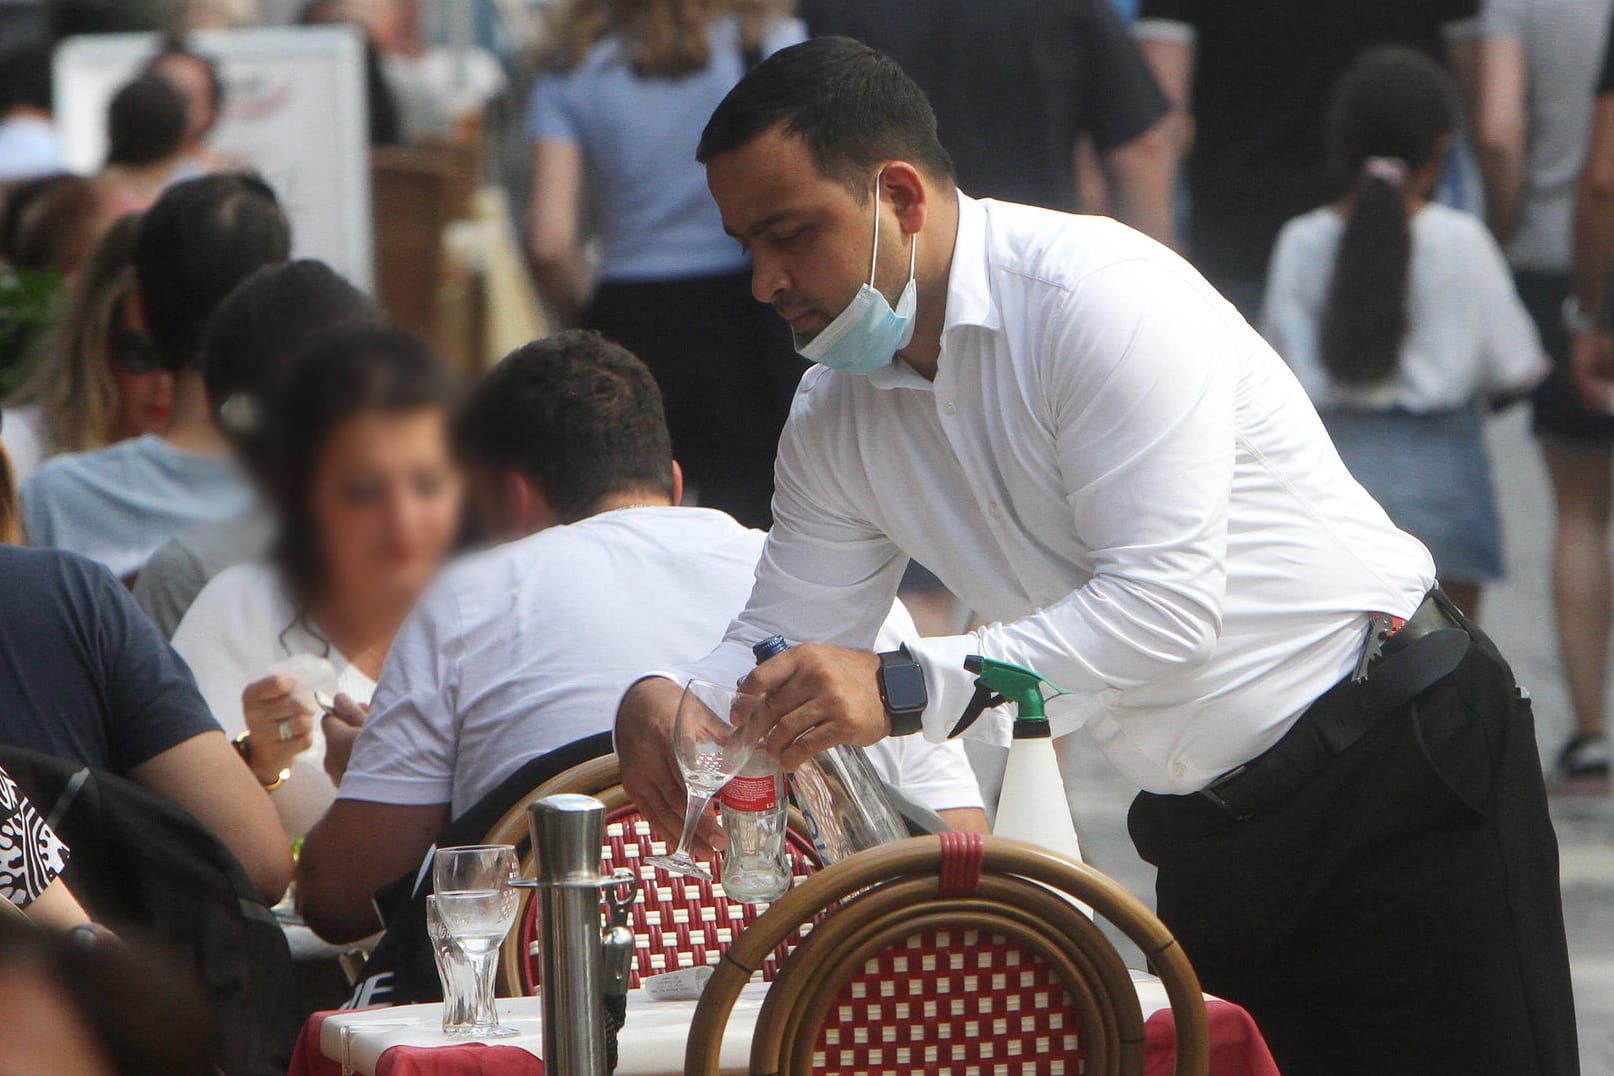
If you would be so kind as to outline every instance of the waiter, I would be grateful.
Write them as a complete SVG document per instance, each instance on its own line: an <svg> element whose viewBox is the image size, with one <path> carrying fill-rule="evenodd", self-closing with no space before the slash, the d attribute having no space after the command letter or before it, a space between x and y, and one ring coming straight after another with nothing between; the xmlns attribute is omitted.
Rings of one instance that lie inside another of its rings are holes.
<svg viewBox="0 0 1614 1076"><path fill-rule="evenodd" d="M1032 668L1074 693L1049 708L1057 734L1084 723L1112 763L1142 788L1129 821L1140 854L1158 867L1158 907L1210 990L1251 1010L1285 1074L1574 1073L1577 1055L1555 850L1528 707L1495 647L1436 590L1431 557L1350 478L1296 380L1269 347L1193 269L1167 249L1115 222L969 198L958 192L926 98L892 61L850 39L821 38L782 51L753 69L712 115L698 151L726 228L754 257L754 293L790 322L802 354L818 364L804 379L778 453L775 520L749 604L717 651L690 673L768 696L769 750L788 768L837 743L870 744L888 735L955 733L973 695L965 656L978 653ZM668 745L679 685L647 676L625 695L616 730L626 787L663 835L678 832L685 794ZM922 561L991 626L880 655L867 651L910 556ZM776 632L803 644L751 671L749 644ZM1006 742L1007 717L991 710L970 731Z"/></svg>

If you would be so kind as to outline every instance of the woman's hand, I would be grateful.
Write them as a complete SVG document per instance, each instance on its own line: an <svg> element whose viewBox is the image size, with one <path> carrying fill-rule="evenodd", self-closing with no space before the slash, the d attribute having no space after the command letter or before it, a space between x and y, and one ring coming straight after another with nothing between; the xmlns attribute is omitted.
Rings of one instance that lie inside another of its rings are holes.
<svg viewBox="0 0 1614 1076"><path fill-rule="evenodd" d="M242 704L251 746L249 766L262 785L272 785L290 765L294 758L312 745L313 716L307 708L292 695L298 684L292 677L271 675L248 685L243 691Z"/></svg>

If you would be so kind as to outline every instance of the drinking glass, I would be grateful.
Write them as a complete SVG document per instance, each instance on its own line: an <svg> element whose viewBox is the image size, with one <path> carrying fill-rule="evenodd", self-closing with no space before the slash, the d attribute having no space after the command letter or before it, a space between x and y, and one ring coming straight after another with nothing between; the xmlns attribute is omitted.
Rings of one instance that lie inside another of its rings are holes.
<svg viewBox="0 0 1614 1076"><path fill-rule="evenodd" d="M475 981L475 1003L471 1021L462 1034L473 1037L504 1037L519 1034L518 1030L498 1025L494 999L494 983L499 948L514 923L518 905L518 891L510 885L516 877L518 868L514 847L507 845L438 848L433 859L434 894L438 911L446 931L465 956Z"/></svg>
<svg viewBox="0 0 1614 1076"><path fill-rule="evenodd" d="M476 1000L476 981L465 953L460 948L443 920L438 896L434 894L426 896L426 913L427 931L443 991L442 1031L451 1035L466 1035L474 1023Z"/></svg>
<svg viewBox="0 0 1614 1076"><path fill-rule="evenodd" d="M711 881L710 871L695 860L689 851L701 817L715 794L744 766L758 744L755 720L763 699L699 679L689 681L681 699L675 721L674 752L686 784L687 800L683 831L675 853L647 858L649 865Z"/></svg>

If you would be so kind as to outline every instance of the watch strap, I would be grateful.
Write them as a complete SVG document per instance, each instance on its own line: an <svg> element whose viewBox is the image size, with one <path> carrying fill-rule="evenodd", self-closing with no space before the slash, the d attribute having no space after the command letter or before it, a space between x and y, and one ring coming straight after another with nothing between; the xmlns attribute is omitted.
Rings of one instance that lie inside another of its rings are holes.
<svg viewBox="0 0 1614 1076"><path fill-rule="evenodd" d="M905 644L896 651L881 652L878 656L882 664L877 677L881 700L888 716L891 736L906 736L918 733L923 729L923 716L929 698L922 698L918 705L899 708L894 707L887 691L886 670L894 666L911 666L917 669L922 668Z"/></svg>

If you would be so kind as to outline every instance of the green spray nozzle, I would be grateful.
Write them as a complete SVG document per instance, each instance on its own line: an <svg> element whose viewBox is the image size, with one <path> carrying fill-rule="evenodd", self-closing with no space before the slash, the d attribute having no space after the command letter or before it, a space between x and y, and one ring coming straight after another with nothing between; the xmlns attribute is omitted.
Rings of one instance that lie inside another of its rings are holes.
<svg viewBox="0 0 1614 1076"><path fill-rule="evenodd" d="M1044 686L1056 696L1065 692L1030 669L972 654L964 662L966 670L977 675L977 699L986 694L1001 696L1001 701L1013 704L1016 708L1015 737L1048 736L1048 726L1044 709ZM973 715L969 717L969 724L980 714L972 704ZM966 724L962 723L954 732L955 736Z"/></svg>

